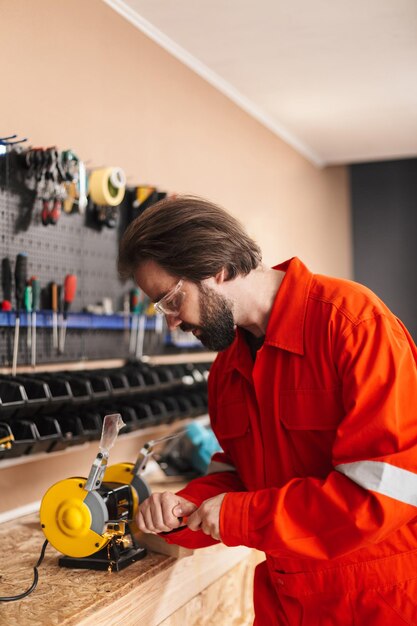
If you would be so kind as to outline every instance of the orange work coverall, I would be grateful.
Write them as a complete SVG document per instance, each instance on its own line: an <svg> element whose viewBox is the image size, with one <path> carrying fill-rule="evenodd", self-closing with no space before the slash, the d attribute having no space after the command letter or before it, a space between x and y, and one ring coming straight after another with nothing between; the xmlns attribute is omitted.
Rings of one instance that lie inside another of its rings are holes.
<svg viewBox="0 0 417 626"><path fill-rule="evenodd" d="M179 494L198 505L208 498L226 492L220 512L220 535L227 546L245 545L265 552L267 559L256 568L254 586L255 626L332 626L393 626L417 623L417 350L407 330L377 296L360 284L313 274L296 258L275 267L286 272L272 309L264 341L254 361L240 329L233 344L216 358L209 375L209 410L212 427L224 452L214 455L208 475L191 481ZM193 548L217 543L210 536L184 528L165 535L166 541Z"/></svg>

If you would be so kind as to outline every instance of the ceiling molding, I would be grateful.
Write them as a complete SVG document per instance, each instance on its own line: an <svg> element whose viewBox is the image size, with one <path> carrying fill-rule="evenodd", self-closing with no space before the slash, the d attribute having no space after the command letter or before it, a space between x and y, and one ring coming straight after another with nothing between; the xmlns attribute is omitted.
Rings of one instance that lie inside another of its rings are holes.
<svg viewBox="0 0 417 626"><path fill-rule="evenodd" d="M269 116L259 107L233 87L230 83L211 70L196 58L141 16L122 0L102 0L133 25L214 87L252 117L294 149L314 165L321 168L326 166L326 162L308 146L300 140L283 126L279 124Z"/></svg>

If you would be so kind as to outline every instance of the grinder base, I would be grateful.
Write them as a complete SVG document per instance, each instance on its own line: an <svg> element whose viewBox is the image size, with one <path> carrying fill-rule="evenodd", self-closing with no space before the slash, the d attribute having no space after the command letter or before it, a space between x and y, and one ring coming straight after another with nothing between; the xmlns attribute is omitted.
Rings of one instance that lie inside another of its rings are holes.
<svg viewBox="0 0 417 626"><path fill-rule="evenodd" d="M126 548L121 547L114 539L109 544L97 552L89 556L80 558L64 556L60 557L58 562L60 566L64 567L80 569L106 570L111 571L120 571L129 565L145 557L148 554L146 548L138 546L135 541L133 546Z"/></svg>

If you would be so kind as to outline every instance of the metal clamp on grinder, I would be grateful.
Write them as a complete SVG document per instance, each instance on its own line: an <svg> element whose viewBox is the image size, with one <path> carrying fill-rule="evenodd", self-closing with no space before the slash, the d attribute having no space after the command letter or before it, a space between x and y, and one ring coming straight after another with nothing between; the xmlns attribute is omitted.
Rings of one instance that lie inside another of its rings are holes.
<svg viewBox="0 0 417 626"><path fill-rule="evenodd" d="M42 500L40 510L40 522L45 536L53 547L65 555L59 559L59 565L66 567L101 570L119 571L128 565L146 556L146 549L139 546L134 536L134 520L139 504L150 495L149 487L140 475L144 468L144 456L141 449L136 464L122 463L107 467L109 451L115 443L119 430L125 425L119 413L105 416L98 453L92 465L88 478L76 477L61 480L48 489Z"/></svg>

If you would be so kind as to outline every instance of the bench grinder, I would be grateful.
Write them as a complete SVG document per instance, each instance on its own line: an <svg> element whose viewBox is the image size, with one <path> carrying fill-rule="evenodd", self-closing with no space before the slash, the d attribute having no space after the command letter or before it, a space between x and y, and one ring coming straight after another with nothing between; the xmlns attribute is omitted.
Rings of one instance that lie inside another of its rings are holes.
<svg viewBox="0 0 417 626"><path fill-rule="evenodd" d="M141 475L152 450L150 445L146 443L140 452L136 463L121 463L107 467L110 448L114 445L118 432L124 425L120 413L104 417L102 435L98 453L92 465L88 478L78 477L67 478L56 483L48 489L42 500L40 510L40 521L44 535L54 547L64 555L59 560L60 566L79 568L104 569L119 571L131 563L146 556L146 549L139 546L135 538L135 518L139 504L150 495L150 490Z"/></svg>

